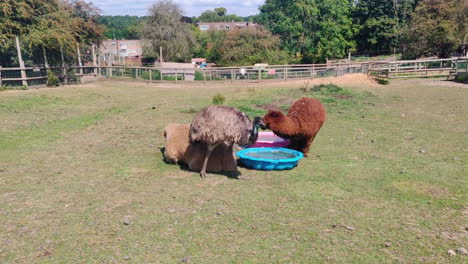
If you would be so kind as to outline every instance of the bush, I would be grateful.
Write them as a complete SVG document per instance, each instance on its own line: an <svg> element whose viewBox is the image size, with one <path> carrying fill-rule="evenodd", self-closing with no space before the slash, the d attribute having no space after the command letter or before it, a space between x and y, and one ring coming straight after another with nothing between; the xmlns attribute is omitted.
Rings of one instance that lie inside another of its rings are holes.
<svg viewBox="0 0 468 264"><path fill-rule="evenodd" d="M195 80L198 81L202 81L204 80L203 73L198 71L196 71L195 74Z"/></svg>
<svg viewBox="0 0 468 264"><path fill-rule="evenodd" d="M318 85L314 85L310 90L313 92L319 92L324 95L350 95L350 92L336 85L332 84L322 84Z"/></svg>
<svg viewBox="0 0 468 264"><path fill-rule="evenodd" d="M79 83L80 81L80 77L74 73L72 72L71 72L67 74L67 78L69 83Z"/></svg>
<svg viewBox="0 0 468 264"><path fill-rule="evenodd" d="M377 78L377 82L382 85L388 85L389 84L389 80L387 79L383 79L379 78L378 80Z"/></svg>
<svg viewBox="0 0 468 264"><path fill-rule="evenodd" d="M460 73L455 76L455 81L458 82L468 84L468 74L460 74Z"/></svg>
<svg viewBox="0 0 468 264"><path fill-rule="evenodd" d="M59 86L60 82L59 78L55 75L49 70L47 73L48 76L47 81L47 86L50 87L55 87Z"/></svg>
<svg viewBox="0 0 468 264"><path fill-rule="evenodd" d="M163 80L171 81L175 81L176 80L175 75L164 75L163 78ZM178 75L177 78L177 80L183 80L183 76L182 75Z"/></svg>
<svg viewBox="0 0 468 264"><path fill-rule="evenodd" d="M221 93L220 95L219 93L215 95L212 100L213 104L217 105L221 105L224 104L225 100L225 98Z"/></svg>
<svg viewBox="0 0 468 264"><path fill-rule="evenodd" d="M160 80L160 72L156 70L152 70L151 78L153 81L157 81ZM142 79L149 80L150 78L150 73L148 71L144 71L143 73L142 71L141 77Z"/></svg>
<svg viewBox="0 0 468 264"><path fill-rule="evenodd" d="M12 89L12 87L8 85L3 85L1 86L0 87L0 91L3 91Z"/></svg>

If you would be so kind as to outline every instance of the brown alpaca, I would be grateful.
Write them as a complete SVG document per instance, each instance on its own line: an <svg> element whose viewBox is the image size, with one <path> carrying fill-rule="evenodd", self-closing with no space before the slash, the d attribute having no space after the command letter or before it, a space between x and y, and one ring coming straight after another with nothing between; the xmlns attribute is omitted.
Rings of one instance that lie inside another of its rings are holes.
<svg viewBox="0 0 468 264"><path fill-rule="evenodd" d="M288 139L291 141L289 148L300 151L306 156L316 135L326 120L326 112L320 101L314 98L302 98L294 103L289 110L287 116L279 111L270 111L263 117L263 124L277 135L283 138Z"/></svg>

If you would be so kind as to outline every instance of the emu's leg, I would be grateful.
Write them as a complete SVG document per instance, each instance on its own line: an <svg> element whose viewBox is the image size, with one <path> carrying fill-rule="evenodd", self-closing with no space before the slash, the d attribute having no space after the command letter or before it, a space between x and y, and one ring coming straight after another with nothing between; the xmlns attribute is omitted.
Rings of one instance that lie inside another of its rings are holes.
<svg viewBox="0 0 468 264"><path fill-rule="evenodd" d="M206 169L209 158L212 152L218 145L219 144L215 144L213 145L207 144L207 149L204 161L202 168L200 172L200 176L203 178L206 178Z"/></svg>
<svg viewBox="0 0 468 264"><path fill-rule="evenodd" d="M237 177L239 176L239 172L237 168L237 165L236 156L233 150L233 144L231 144L226 150L225 155L230 155L233 157L229 158L225 158L229 161L228 162L223 169L224 171L225 169L225 175L229 177Z"/></svg>

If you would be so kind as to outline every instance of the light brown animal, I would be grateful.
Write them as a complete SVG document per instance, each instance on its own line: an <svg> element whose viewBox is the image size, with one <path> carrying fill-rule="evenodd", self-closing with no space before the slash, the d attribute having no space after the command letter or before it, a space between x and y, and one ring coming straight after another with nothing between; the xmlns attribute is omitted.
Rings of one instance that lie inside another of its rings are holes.
<svg viewBox="0 0 468 264"><path fill-rule="evenodd" d="M164 151L164 157L167 162L183 164L187 165L190 170L199 172L202 168L205 157L205 154L207 150L207 145L199 143L189 143L189 135L190 125L186 124L170 124L166 126L163 134L166 140L166 145ZM219 144L213 151L211 158L207 164L206 171L214 173L229 172L233 172L237 171L237 166L232 147L225 144Z"/></svg>
<svg viewBox="0 0 468 264"><path fill-rule="evenodd" d="M302 98L295 102L290 108L287 115L285 115L279 111L269 111L263 118L263 125L272 130L277 135L291 141L289 148L300 151L306 156L310 149L310 146L326 119L326 111L320 101L314 98Z"/></svg>

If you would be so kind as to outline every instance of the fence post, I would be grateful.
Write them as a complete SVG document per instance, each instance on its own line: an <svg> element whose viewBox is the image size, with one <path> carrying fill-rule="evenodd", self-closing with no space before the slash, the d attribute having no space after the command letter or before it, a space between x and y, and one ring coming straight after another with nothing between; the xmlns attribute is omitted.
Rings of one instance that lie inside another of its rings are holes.
<svg viewBox="0 0 468 264"><path fill-rule="evenodd" d="M259 69L258 72L258 80L261 80L261 69Z"/></svg>
<svg viewBox="0 0 468 264"><path fill-rule="evenodd" d="M2 85L2 68L0 65L0 88Z"/></svg>
<svg viewBox="0 0 468 264"><path fill-rule="evenodd" d="M21 70L21 73L22 85L26 87L28 86L27 79L24 62L22 58L21 48L20 47L20 43L18 37L15 37L16 41L16 44L18 53L18 57Z"/></svg>
<svg viewBox="0 0 468 264"><path fill-rule="evenodd" d="M78 41L77 44L76 42L77 48L78 62L80 69L80 74L82 77L83 73L83 67L82 69L83 64L82 66L81 55Z"/></svg>
<svg viewBox="0 0 468 264"><path fill-rule="evenodd" d="M204 67L203 71L203 75L204 81L203 79L204 83L203 81L204 86L206 83L206 70Z"/></svg>
<svg viewBox="0 0 468 264"><path fill-rule="evenodd" d="M47 71L49 68L49 66L46 53L45 47L44 46L42 47L44 59L44 65Z"/></svg>
<svg viewBox="0 0 468 264"><path fill-rule="evenodd" d="M95 46L96 45L92 44L92 50L93 64L94 70L93 70L95 75L99 74L98 73L98 69L96 68L97 66L97 58L95 52Z"/></svg>
<svg viewBox="0 0 468 264"><path fill-rule="evenodd" d="M152 83L152 71L150 68L149 73L149 82Z"/></svg>
<svg viewBox="0 0 468 264"><path fill-rule="evenodd" d="M176 68L175 73L175 81L177 84L178 80L178 71Z"/></svg>
<svg viewBox="0 0 468 264"><path fill-rule="evenodd" d="M234 72L235 72L233 68L231 71L231 84L233 82L234 78Z"/></svg>
<svg viewBox="0 0 468 264"><path fill-rule="evenodd" d="M313 65L312 68L312 79L316 78L315 77L315 65Z"/></svg>
<svg viewBox="0 0 468 264"><path fill-rule="evenodd" d="M64 76L64 83L68 83L67 72L65 65L64 55L63 51L63 47L61 45L60 50L61 54L62 68L62 72Z"/></svg>

